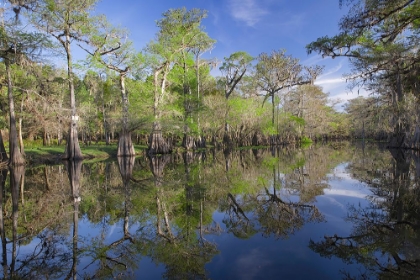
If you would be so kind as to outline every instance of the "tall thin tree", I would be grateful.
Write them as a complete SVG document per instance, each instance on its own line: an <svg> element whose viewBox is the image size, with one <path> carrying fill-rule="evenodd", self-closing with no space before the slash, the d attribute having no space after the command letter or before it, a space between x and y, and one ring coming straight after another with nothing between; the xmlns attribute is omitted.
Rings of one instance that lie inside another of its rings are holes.
<svg viewBox="0 0 420 280"><path fill-rule="evenodd" d="M71 115L71 119L70 124L65 152L63 158L71 160L83 159L78 139L78 131L77 129L79 117L76 110L76 104L74 80L72 49L72 41L83 42L87 42L87 35L90 31L92 26L91 21L91 17L89 13L94 7L97 0L68 0L56 1L42 0L36 11L31 14L31 22L39 29L49 34L57 40L65 52L67 65L67 75L69 91Z"/></svg>

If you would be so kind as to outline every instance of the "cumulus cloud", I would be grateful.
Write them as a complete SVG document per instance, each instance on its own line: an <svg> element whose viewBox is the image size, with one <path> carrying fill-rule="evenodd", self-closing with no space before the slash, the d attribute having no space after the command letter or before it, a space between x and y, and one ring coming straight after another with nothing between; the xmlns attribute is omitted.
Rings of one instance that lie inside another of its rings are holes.
<svg viewBox="0 0 420 280"><path fill-rule="evenodd" d="M229 6L231 14L235 19L245 22L245 24L249 26L253 26L260 21L262 17L268 13L268 11L259 5L260 2L256 0L230 0Z"/></svg>

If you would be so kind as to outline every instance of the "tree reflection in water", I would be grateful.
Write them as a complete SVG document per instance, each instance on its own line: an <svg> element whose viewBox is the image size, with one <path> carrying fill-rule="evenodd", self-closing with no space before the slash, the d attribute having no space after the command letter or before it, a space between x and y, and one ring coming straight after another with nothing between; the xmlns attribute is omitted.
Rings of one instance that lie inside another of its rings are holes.
<svg viewBox="0 0 420 280"><path fill-rule="evenodd" d="M10 168L10 181L9 190L4 184L7 175L7 171L2 170L1 211L2 256L3 276L6 279L25 279L30 278L39 279L51 277L52 278L58 278L63 277L69 270L67 265L69 260L71 260L71 254L62 250L62 246L65 246L65 238L57 234L53 226L49 229L46 229L40 233L36 232L32 222L32 217L28 217L29 223L26 222L27 214L31 216L37 216L33 213L27 212L20 210L21 215L19 215L19 199L22 209L31 208L33 202L29 198L27 202L23 199L25 169L24 165ZM21 247L32 241L33 239L33 250L27 254L21 255L17 255ZM10 198L6 195L9 191L11 195L12 205L12 216L11 214L12 226L4 214L8 216L8 209L7 205ZM9 266L8 256L11 258ZM10 242L12 248L8 249L9 246ZM44 219L38 222L43 223ZM11 251L11 254L7 253Z"/></svg>
<svg viewBox="0 0 420 280"><path fill-rule="evenodd" d="M198 180L199 174L199 169L193 153L188 152L183 154L184 170L183 190L182 185L176 182L180 179L167 176L169 180L165 182L161 171L165 165L172 160L167 156L163 156L150 158L150 164L155 177L156 191L156 230L147 230L144 239L147 240L147 247L145 253L152 258L155 262L165 264L165 269L164 278L173 279L207 279L207 273L204 266L218 253L216 245L205 240L202 235L203 229L203 217L212 213L203 213L205 210L201 203L203 203L202 196L202 190ZM193 178L192 174L192 168L194 175L198 178ZM174 174L180 175L177 171ZM175 181L168 181L175 179Z"/></svg>
<svg viewBox="0 0 420 280"><path fill-rule="evenodd" d="M420 194L419 159L418 154L407 151L393 149L389 152L393 156L388 162L383 160L371 160L375 158L371 154L368 158L364 157L358 161L354 161L350 168L354 176L370 185L373 194L370 207L364 208L360 206L350 205L348 209L348 216L347 220L353 224L353 232L347 236L325 236L324 240L320 242L311 241L309 245L311 249L325 257L336 256L348 263L358 262L364 265L366 270L359 275L355 275L346 271L342 271L346 279L420 279L420 241L419 237L420 227Z"/></svg>
<svg viewBox="0 0 420 280"><path fill-rule="evenodd" d="M291 201L282 196L280 190L293 192L296 195L300 195L301 190L307 190L309 186L305 186L304 181L294 181L293 185L289 184L288 180L294 177L295 172L289 174L282 173L279 159L276 155L279 151L271 150L272 158L270 159L265 158L263 164L268 170L272 169L272 181L267 181L263 180L257 182L255 191L235 196L230 193L227 195L226 214L223 220L229 232L240 238L248 238L260 231L266 237L273 235L277 238L286 238L307 223L324 221L323 216L315 206L299 201ZM266 151L260 149L252 151L256 161L260 161ZM325 185L321 183L323 177L320 177L318 182L314 183L321 192ZM300 166L297 166L295 162L290 162L287 168L292 167L294 171L299 170ZM297 163L303 165L299 158L291 155L292 161L297 160ZM313 196L307 199L312 200L319 191L316 191ZM227 169L227 177L231 176Z"/></svg>
<svg viewBox="0 0 420 280"><path fill-rule="evenodd" d="M81 176L82 160L74 160L66 161L67 168L68 174L73 200L73 223L72 246L72 267L70 271L66 277L66 279L71 279L69 278L77 279L77 266L79 250L78 251L79 225L79 207L81 199L80 192L80 182Z"/></svg>
<svg viewBox="0 0 420 280"><path fill-rule="evenodd" d="M209 269L222 247L216 240L238 237L244 239L256 236L257 241L270 243L279 238L278 245L292 235L298 236L309 222L311 228L324 228L315 224L324 220L324 213L317 208L317 199L329 185L327 175L340 162L350 162L348 169L353 177L370 185L372 193L370 208L349 207L348 221L354 224L353 234L344 236L330 236L320 242L311 242L311 248L324 256L337 256L348 262L358 261L370 269L364 276L414 276L418 271L418 222L419 194L417 189L419 165L420 160L413 155L387 154L366 148L363 154L348 148L322 146L303 150L282 148L271 150L212 151L206 154L189 152L155 157L122 157L115 161L87 163L69 162L67 166L42 166L26 168L25 182L23 178L24 170L10 169L10 185L6 179L7 169L0 174L0 224L2 248L2 272L3 278L66 279L79 277L88 279L135 278L148 273L143 263L150 261L158 265L159 278L207 278L213 276Z"/></svg>
<svg viewBox="0 0 420 280"><path fill-rule="evenodd" d="M118 162L119 172L122 179L122 187L121 191L124 198L121 212L123 223L123 229L122 236L115 241L107 243L105 239L106 233L106 227L100 236L97 237L92 240L92 246L85 248L86 254L91 257L91 262L84 268L84 270L95 263L97 268L94 274L89 276L89 278L97 278L101 279L106 278L128 278L133 276L133 272L138 266L137 264L140 259L139 255L140 251L137 243L136 236L132 236L129 230L130 211L132 207L131 198L131 190L130 183L133 178L133 171L135 160L135 156L126 156L124 157L118 157Z"/></svg>

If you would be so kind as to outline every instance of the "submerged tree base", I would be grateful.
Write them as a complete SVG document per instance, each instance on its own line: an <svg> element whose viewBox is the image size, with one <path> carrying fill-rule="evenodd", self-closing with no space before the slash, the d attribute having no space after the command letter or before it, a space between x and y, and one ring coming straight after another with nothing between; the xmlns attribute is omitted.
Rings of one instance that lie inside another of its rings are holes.
<svg viewBox="0 0 420 280"><path fill-rule="evenodd" d="M186 134L185 133L182 142L182 147L183 147L188 150L192 150L197 148L196 147L195 141L193 136Z"/></svg>
<svg viewBox="0 0 420 280"><path fill-rule="evenodd" d="M157 154L168 154L172 152L172 145L171 145L163 138L161 129L160 124L156 123L153 126L153 131L149 137L149 141L148 154L152 155Z"/></svg>
<svg viewBox="0 0 420 280"><path fill-rule="evenodd" d="M119 138L118 145L117 155L118 157L127 156L135 156L135 151L133 143L131 137L131 133L129 132L122 132Z"/></svg>
<svg viewBox="0 0 420 280"><path fill-rule="evenodd" d="M186 149L187 150L194 150L200 148L206 148L206 141L205 137L200 136L196 137L196 138L190 135L186 134L185 133L182 142L182 147Z"/></svg>
<svg viewBox="0 0 420 280"><path fill-rule="evenodd" d="M65 152L63 159L70 160L79 160L83 159L83 155L82 155L79 143L78 136L78 134L75 123L72 123L69 132L69 136L68 134Z"/></svg>

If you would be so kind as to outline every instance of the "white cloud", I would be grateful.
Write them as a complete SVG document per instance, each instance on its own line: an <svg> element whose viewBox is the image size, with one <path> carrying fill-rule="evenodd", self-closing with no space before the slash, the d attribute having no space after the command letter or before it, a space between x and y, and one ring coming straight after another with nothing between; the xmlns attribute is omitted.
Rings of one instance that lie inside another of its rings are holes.
<svg viewBox="0 0 420 280"><path fill-rule="evenodd" d="M346 211L346 209L345 205L336 200L335 198L331 197L325 195L325 196L322 197L325 199L331 204L340 208L345 211Z"/></svg>
<svg viewBox="0 0 420 280"><path fill-rule="evenodd" d="M335 78L325 79L319 78L321 79L317 79L315 82L316 85L334 84L344 84L345 82L346 81L342 78Z"/></svg>
<svg viewBox="0 0 420 280"><path fill-rule="evenodd" d="M339 189L324 189L324 195L327 196L331 195L336 196L344 196L357 198L366 199L366 198L369 193L365 191L364 193L363 190L357 190Z"/></svg>
<svg viewBox="0 0 420 280"><path fill-rule="evenodd" d="M329 78L318 79L315 81L315 85L321 86L324 93L329 93L330 99L331 97L335 98L339 97L341 99L348 100L348 96L346 99L343 95L348 94L347 84L346 84L344 79L337 77L333 77Z"/></svg>
<svg viewBox="0 0 420 280"><path fill-rule="evenodd" d="M318 64L324 60L321 55L312 55L311 57L304 59L306 60L304 60L300 62L304 65L308 65L308 66L316 64Z"/></svg>
<svg viewBox="0 0 420 280"><path fill-rule="evenodd" d="M243 21L249 26L253 26L259 22L264 15L268 14L268 11L264 9L258 5L259 1L255 0L230 0L229 9L230 7L231 14L234 18L238 20Z"/></svg>
<svg viewBox="0 0 420 280"><path fill-rule="evenodd" d="M342 60L341 62L340 60L339 64L334 67L330 68L327 72L321 75L320 78L333 74L339 71L343 66Z"/></svg>

